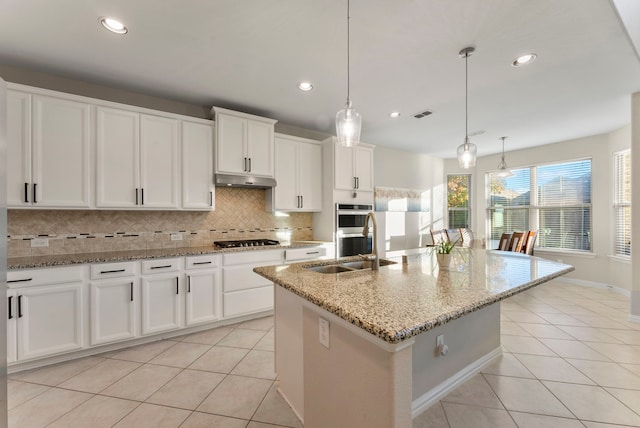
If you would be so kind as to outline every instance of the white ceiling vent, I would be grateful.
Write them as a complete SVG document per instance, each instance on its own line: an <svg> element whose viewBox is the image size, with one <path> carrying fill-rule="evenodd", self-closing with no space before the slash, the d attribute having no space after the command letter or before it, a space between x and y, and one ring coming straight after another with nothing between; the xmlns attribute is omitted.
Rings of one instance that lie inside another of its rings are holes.
<svg viewBox="0 0 640 428"><path fill-rule="evenodd" d="M431 115L433 112L429 110L425 110L425 111L420 112L413 115L413 117L418 119Z"/></svg>

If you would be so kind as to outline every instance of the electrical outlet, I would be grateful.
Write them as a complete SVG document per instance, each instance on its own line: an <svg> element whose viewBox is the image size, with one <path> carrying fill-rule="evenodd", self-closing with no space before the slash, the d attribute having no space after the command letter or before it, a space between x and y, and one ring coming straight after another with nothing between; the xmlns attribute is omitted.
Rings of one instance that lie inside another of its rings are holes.
<svg viewBox="0 0 640 428"><path fill-rule="evenodd" d="M442 335L438 335L436 339L436 352L441 356L445 356L448 352L448 347L444 342L444 336Z"/></svg>
<svg viewBox="0 0 640 428"><path fill-rule="evenodd" d="M172 233L170 236L171 241L179 241L183 240L183 235L180 233Z"/></svg>
<svg viewBox="0 0 640 428"><path fill-rule="evenodd" d="M322 318L319 318L319 342L328 349L329 347L330 328L329 321Z"/></svg>
<svg viewBox="0 0 640 428"><path fill-rule="evenodd" d="M46 238L33 238L35 239L31 239L31 247L48 247L49 245L49 240Z"/></svg>

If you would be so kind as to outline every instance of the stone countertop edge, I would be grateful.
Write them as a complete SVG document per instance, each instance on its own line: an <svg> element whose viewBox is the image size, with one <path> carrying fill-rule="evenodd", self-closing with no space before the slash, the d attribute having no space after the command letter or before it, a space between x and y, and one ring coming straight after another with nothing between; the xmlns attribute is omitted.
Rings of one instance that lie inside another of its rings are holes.
<svg viewBox="0 0 640 428"><path fill-rule="evenodd" d="M33 256L28 256L7 258L7 270L15 270L41 268L81 264L132 261L150 259L213 254L236 253L252 251L310 247L322 246L325 242L315 241L295 241L288 244L265 246L218 249L212 246L200 247L184 247L159 249L114 251L102 252Z"/></svg>
<svg viewBox="0 0 640 428"><path fill-rule="evenodd" d="M391 344L397 344L446 323L527 290L533 287L576 270L573 266L564 265L568 267L532 280L499 293L480 299L470 300L451 310L443 310L438 314L427 319L415 318L412 327L396 330L391 330L376 322L375 308L371 308L368 314L372 315L368 318L355 316L350 308L332 304L319 298L314 294L306 292L303 288L282 280L274 266L259 267L253 268L255 272L321 308L333 314L379 338ZM327 265L336 263L336 259L313 262L303 262L295 264L303 268L311 266ZM348 275L376 275L370 271L362 271L360 272L349 272ZM338 262L354 260L359 260L359 258L345 258ZM324 275L310 272L307 275Z"/></svg>

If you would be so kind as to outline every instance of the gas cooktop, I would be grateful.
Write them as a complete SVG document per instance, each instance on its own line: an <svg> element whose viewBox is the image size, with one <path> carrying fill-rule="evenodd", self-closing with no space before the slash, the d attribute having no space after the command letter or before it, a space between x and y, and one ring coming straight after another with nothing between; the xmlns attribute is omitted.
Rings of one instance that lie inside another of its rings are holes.
<svg viewBox="0 0 640 428"><path fill-rule="evenodd" d="M226 248L249 247L266 246L279 245L279 241L275 240L265 239L250 239L246 240L219 241L214 241L214 246L220 248Z"/></svg>

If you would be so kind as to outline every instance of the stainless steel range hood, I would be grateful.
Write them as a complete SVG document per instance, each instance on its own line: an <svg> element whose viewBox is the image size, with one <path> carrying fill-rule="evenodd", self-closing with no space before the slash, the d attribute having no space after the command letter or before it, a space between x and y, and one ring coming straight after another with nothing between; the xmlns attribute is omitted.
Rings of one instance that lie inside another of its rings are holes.
<svg viewBox="0 0 640 428"><path fill-rule="evenodd" d="M276 187L276 180L272 178L240 175L222 174L214 174L214 183L216 187L230 187L253 188L271 188Z"/></svg>

